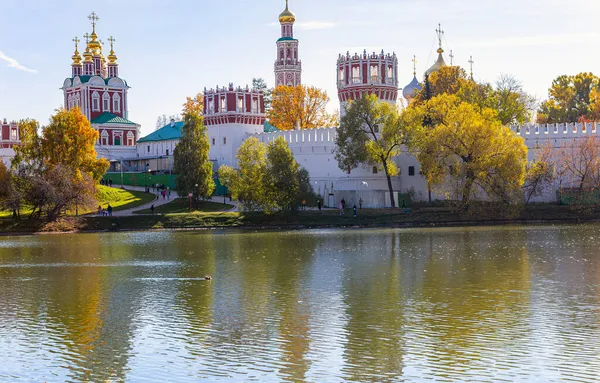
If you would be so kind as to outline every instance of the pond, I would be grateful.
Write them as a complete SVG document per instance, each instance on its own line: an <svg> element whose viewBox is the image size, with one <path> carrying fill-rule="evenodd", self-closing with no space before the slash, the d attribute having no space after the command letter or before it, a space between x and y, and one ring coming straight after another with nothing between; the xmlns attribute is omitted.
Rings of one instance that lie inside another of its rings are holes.
<svg viewBox="0 0 600 383"><path fill-rule="evenodd" d="M255 382L430 382L597 382L600 371L600 225L380 230L327 230L276 232L209 231L205 232L150 232L0 237L0 382L141 382Z"/></svg>

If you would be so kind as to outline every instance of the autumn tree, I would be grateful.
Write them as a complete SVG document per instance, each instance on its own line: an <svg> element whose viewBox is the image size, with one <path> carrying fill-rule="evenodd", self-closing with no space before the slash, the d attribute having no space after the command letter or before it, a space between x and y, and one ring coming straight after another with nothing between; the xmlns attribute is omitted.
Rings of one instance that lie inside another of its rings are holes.
<svg viewBox="0 0 600 383"><path fill-rule="evenodd" d="M562 167L560 170L563 182L565 182L571 187L579 189L580 191L587 190L600 186L600 139L596 136L585 136L587 137L576 138L572 140L565 140L556 150L557 153L554 162L556 167Z"/></svg>
<svg viewBox="0 0 600 383"><path fill-rule="evenodd" d="M294 130L298 126L302 129L310 129L337 126L338 120L336 115L328 114L326 110L327 105L330 100L326 92L318 88L300 85L296 86L289 86L281 85L273 90L273 97L271 109L267 112L267 117L272 125L276 127L280 130Z"/></svg>
<svg viewBox="0 0 600 383"><path fill-rule="evenodd" d="M498 118L503 125L522 124L530 120L536 105L535 99L525 92L520 81L509 75L501 75L497 80L494 87L489 83L473 81L462 68L455 66L449 66L441 68L429 76L427 85L428 92L424 89L419 92L411 105L418 106L424 103L430 98L441 95L455 95L462 101L472 104L480 111L487 108L496 111Z"/></svg>
<svg viewBox="0 0 600 383"><path fill-rule="evenodd" d="M278 137L267 145L267 164L265 182L266 180L267 199L266 210L270 212L279 210L280 211L291 209L299 191L299 179L298 175L299 167L287 143L283 137Z"/></svg>
<svg viewBox="0 0 600 383"><path fill-rule="evenodd" d="M204 113L204 96L202 93L198 93L195 97L186 97L186 101L183 105L182 110L182 115L184 115L184 120L186 114L193 113L197 114L201 117Z"/></svg>
<svg viewBox="0 0 600 383"><path fill-rule="evenodd" d="M516 193L523 185L525 173L527 150L522 138L515 135L508 127L504 127L498 119L496 111L489 108L479 109L472 104L462 101L455 95L444 94L427 101L424 105L408 109L403 116L404 121L410 121L413 138L410 142L411 150L421 164L421 172L427 179L429 184L437 187L446 192L453 192L455 197L460 201L463 209L468 209L471 201L481 192L490 198L510 202ZM428 114L431 118L432 127L423 127L422 122Z"/></svg>
<svg viewBox="0 0 600 383"><path fill-rule="evenodd" d="M346 115L342 118L336 139L336 150L335 155L339 168L343 170L352 170L362 165L375 166L384 171L386 176L391 199L391 206L395 207L395 199L393 194L392 177L398 175L398 169L393 158L400 154L401 147L406 141L407 136L406 125L400 115L396 106L384 102L380 102L376 96L364 94L362 98L349 104Z"/></svg>
<svg viewBox="0 0 600 383"><path fill-rule="evenodd" d="M255 89L261 90L263 93L265 112L269 112L271 108L272 102L273 92L273 88L269 88L266 83L266 81L262 78L252 78L252 88Z"/></svg>
<svg viewBox="0 0 600 383"><path fill-rule="evenodd" d="M243 210L248 212L263 211L268 214L278 211L286 211L293 209L294 201L299 197L300 183L299 168L287 143L284 138L279 137L267 145L262 143L255 137L249 137L240 147L237 154L238 170L223 164L219 169L220 178L222 183L229 188L232 198L239 200Z"/></svg>
<svg viewBox="0 0 600 383"><path fill-rule="evenodd" d="M209 198L214 193L215 185L212 175L212 163L209 159L209 153L210 147L206 128L203 123L203 118L194 107L190 107L184 115L184 124L181 138L173 153L174 159L174 173L179 175L176 180L176 188L179 196L184 196L191 192L197 201L198 198Z"/></svg>
<svg viewBox="0 0 600 383"><path fill-rule="evenodd" d="M526 172L525 179L523 186L525 203L528 204L533 197L541 196L548 192L555 183L556 179L555 162L554 164L555 151L551 143L549 142L539 148L534 148L534 161L528 164Z"/></svg>
<svg viewBox="0 0 600 383"><path fill-rule="evenodd" d="M600 91L600 78L590 73L583 72L576 75L562 75L553 80L552 84L548 92L548 99L541 104L537 114L537 121L540 123L573 123L577 122L582 118L590 120L594 120L600 117L597 113L599 108L597 98L597 92Z"/></svg>
<svg viewBox="0 0 600 383"><path fill-rule="evenodd" d="M267 190L266 192L265 181L267 165L266 154L266 146L255 137L248 137L239 148L236 156L239 170L233 168L226 165L221 165L219 169L220 182L228 188L232 198L240 201L243 210L253 212L262 209L265 204Z"/></svg>
<svg viewBox="0 0 600 383"><path fill-rule="evenodd" d="M54 220L67 211L82 207L92 206L97 191L95 187L109 166L107 159L98 159L95 147L98 137L98 132L92 128L88 119L76 108L71 110L60 110L52 117L49 125L41 130L43 134L39 134L39 124L33 120L24 120L19 123L22 143L14 149L16 154L11 167L12 208L28 205L32 210L30 218L40 218L44 213L49 220Z"/></svg>

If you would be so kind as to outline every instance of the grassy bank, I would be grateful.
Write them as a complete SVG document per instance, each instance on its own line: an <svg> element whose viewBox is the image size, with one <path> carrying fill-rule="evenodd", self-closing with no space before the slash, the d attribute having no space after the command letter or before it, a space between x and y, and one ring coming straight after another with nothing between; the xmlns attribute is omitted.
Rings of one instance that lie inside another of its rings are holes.
<svg viewBox="0 0 600 383"><path fill-rule="evenodd" d="M154 213L157 214L186 214L190 213L190 204L188 198L178 198L169 203L156 207ZM203 201L196 203L192 203L192 213L207 212L221 212L230 210L234 208L233 205ZM150 214L152 213L150 209L146 209L144 210L134 211L134 214Z"/></svg>
<svg viewBox="0 0 600 383"><path fill-rule="evenodd" d="M491 209L478 209L468 214L460 213L448 208L420 208L408 213L397 209L365 209L359 212L358 217L353 217L351 210L347 210L345 215L341 216L336 210L312 211L304 211L294 215L285 215L245 214L237 212L215 212L169 213L162 215L141 215L116 218L112 217L82 217L67 223L56 224L43 231L59 231L70 228L80 231L129 230L213 228L302 228L333 227L401 227L438 225L487 224L502 223L573 222L585 222L600 219L600 208L583 214L566 207L551 205L530 206L518 212L502 211ZM10 220L0 220L0 231L9 232L30 232L41 229L26 222L16 224Z"/></svg>
<svg viewBox="0 0 600 383"><path fill-rule="evenodd" d="M108 204L112 205L114 211L136 208L154 200L155 196L153 194L136 191L129 191L118 188L99 185L98 190L97 203L103 208L107 208ZM97 210L97 206L84 209L80 208L77 213L80 215L95 213ZM0 210L0 218L12 218L12 211L4 210ZM24 219L30 213L30 209L25 208L21 210L21 215ZM75 215L75 211L69 213L69 215Z"/></svg>

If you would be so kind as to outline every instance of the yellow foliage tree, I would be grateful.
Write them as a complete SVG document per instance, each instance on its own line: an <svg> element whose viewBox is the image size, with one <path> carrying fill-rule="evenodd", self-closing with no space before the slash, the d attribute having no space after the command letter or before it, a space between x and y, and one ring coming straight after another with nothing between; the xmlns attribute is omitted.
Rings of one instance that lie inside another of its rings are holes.
<svg viewBox="0 0 600 383"><path fill-rule="evenodd" d="M204 96L202 93L198 93L195 97L186 97L186 101L183 105L182 110L183 115L189 114L196 113L200 116L204 114Z"/></svg>
<svg viewBox="0 0 600 383"><path fill-rule="evenodd" d="M337 126L339 124L339 120L336 115L327 113L326 109L327 105L330 100L326 92L318 88L300 85L296 86L289 86L281 85L273 90L271 109L268 111L267 116L271 124L281 130L294 130L299 125L301 129L310 129Z"/></svg>
<svg viewBox="0 0 600 383"><path fill-rule="evenodd" d="M527 161L527 149L522 138L517 136L508 128L503 126L497 117L497 113L493 109L486 108L479 110L476 106L460 100L457 96L444 94L427 101L424 105L408 109L404 118L412 123L413 138L410 142L412 151L421 163L421 172L427 179L430 185L435 186L446 192L452 192L454 197L460 201L463 208L468 209L471 200L482 193L493 199L499 199L505 202L511 202L523 185ZM431 116L432 126L423 128L422 122L427 116Z"/></svg>

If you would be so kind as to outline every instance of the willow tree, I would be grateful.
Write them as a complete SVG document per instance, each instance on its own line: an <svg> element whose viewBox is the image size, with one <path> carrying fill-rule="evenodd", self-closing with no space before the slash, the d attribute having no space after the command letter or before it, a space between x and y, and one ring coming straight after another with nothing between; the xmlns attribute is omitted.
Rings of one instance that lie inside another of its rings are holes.
<svg viewBox="0 0 600 383"><path fill-rule="evenodd" d="M209 198L213 194L215 187L212 171L212 163L209 159L209 153L210 147L206 128L203 123L203 117L193 108L188 110L184 116L184 124L181 138L173 153L174 159L174 173L179 175L176 181L176 187L178 195L184 196L191 192L195 198Z"/></svg>
<svg viewBox="0 0 600 383"><path fill-rule="evenodd" d="M310 129L337 126L338 121L336 115L327 113L327 105L330 100L326 92L318 88L300 85L296 86L290 86L280 85L273 90L271 108L267 113L267 117L272 125L276 127L280 130L293 130L298 126L302 129Z"/></svg>
<svg viewBox="0 0 600 383"><path fill-rule="evenodd" d="M362 98L349 104L346 115L342 118L336 139L336 148L335 155L339 168L346 171L350 171L362 165L375 166L380 170L384 170L386 177L391 199L391 206L396 207L393 192L392 177L397 176L399 171L393 158L400 155L402 145L407 141L407 126L401 117L396 106L384 102L380 102L376 96L364 94Z"/></svg>
<svg viewBox="0 0 600 383"><path fill-rule="evenodd" d="M407 109L403 120L411 121L413 136L411 143L411 150L421 164L421 172L432 186L446 192L452 192L466 210L473 199L482 193L493 199L498 199L505 202L512 202L524 183L527 160L527 149L522 138L515 135L509 128L502 125L495 110L488 108L480 109L474 105L460 100L458 96L445 94L432 98L423 105ZM430 118L431 126L423 127L422 120Z"/></svg>

